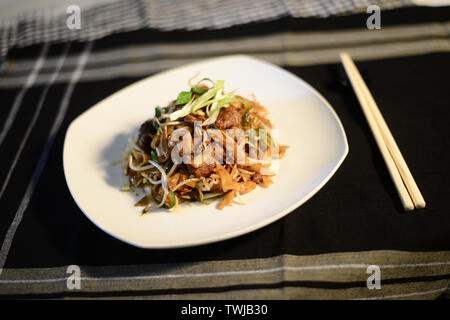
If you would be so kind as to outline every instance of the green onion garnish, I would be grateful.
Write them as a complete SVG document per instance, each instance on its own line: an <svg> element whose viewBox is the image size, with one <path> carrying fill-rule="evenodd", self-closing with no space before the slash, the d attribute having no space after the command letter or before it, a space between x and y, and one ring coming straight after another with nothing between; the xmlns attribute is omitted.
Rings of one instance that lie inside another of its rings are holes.
<svg viewBox="0 0 450 320"><path fill-rule="evenodd" d="M218 80L213 87L209 89L197 99L192 98L191 100L184 105L181 109L174 112L170 114L170 122L175 120L186 116L207 105L213 103L209 100L215 96L218 91L223 88L224 82L223 80ZM191 93L192 96L192 92Z"/></svg>
<svg viewBox="0 0 450 320"><path fill-rule="evenodd" d="M271 147L275 147L275 145L270 134L264 129L258 129L256 130L256 134L259 138L260 136L260 131L265 133L266 135L266 141L260 140L260 142L263 142L266 148L267 147L270 145Z"/></svg>
<svg viewBox="0 0 450 320"><path fill-rule="evenodd" d="M203 196L203 200L205 200L213 198L224 194L222 193L204 193Z"/></svg>
<svg viewBox="0 0 450 320"><path fill-rule="evenodd" d="M199 194L199 198L200 202L203 202L204 201L203 194L203 193L199 187L197 187L198 192Z"/></svg>
<svg viewBox="0 0 450 320"><path fill-rule="evenodd" d="M170 191L169 193L170 205L166 207L169 209L170 209L174 207L177 201L177 199L174 192L172 191Z"/></svg>
<svg viewBox="0 0 450 320"><path fill-rule="evenodd" d="M198 94L202 94L208 91L210 89L204 89L199 87L199 84L204 81L209 81L214 87L214 81L208 78L204 78L198 82L193 88L192 90L193 92Z"/></svg>

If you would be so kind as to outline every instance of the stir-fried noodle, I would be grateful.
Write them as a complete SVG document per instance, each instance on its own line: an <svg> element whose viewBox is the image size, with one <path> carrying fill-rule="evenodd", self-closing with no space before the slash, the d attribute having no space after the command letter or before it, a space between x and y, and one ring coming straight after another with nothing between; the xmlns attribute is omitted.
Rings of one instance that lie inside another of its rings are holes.
<svg viewBox="0 0 450 320"><path fill-rule="evenodd" d="M276 174L270 170L272 163L283 157L288 147L279 145L267 115L267 110L254 99L250 100L233 93L224 93L224 81L218 80L203 79L196 84L190 84L190 90L180 92L176 100L172 101L168 106L155 108L155 116L141 125L137 139L132 142L131 149L124 157L124 172L130 183L123 190L132 190L141 189L145 194L135 205L144 207L143 212L148 212L152 206L173 209L180 203L186 201L199 201L207 204L209 199L222 198L218 206L220 210L234 202L243 203L240 196L253 190L259 185L267 188L272 182L271 177Z"/></svg>

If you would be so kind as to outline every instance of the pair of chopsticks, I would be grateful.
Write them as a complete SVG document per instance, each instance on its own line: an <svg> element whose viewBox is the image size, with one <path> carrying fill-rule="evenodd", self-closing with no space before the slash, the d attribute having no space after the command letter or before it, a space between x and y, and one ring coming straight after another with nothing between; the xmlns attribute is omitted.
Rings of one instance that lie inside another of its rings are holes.
<svg viewBox="0 0 450 320"><path fill-rule="evenodd" d="M364 114L393 181L401 200L403 207L407 211L424 208L426 204L418 187L382 115L370 92L350 56L346 53L342 51L340 58L355 93L359 101Z"/></svg>

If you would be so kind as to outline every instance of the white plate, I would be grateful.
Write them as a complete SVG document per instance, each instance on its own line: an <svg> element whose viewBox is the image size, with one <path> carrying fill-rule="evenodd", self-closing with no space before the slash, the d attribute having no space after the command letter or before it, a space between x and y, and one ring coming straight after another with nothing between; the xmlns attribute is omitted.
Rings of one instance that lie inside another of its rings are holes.
<svg viewBox="0 0 450 320"><path fill-rule="evenodd" d="M65 177L70 191L78 206L91 221L107 233L132 245L147 248L163 248L180 247L203 244L238 236L270 224L297 208L317 192L331 177L343 161L348 151L348 146L343 128L336 114L324 98L306 83L294 75L278 67L247 56L227 56L192 64L164 72L142 80L121 90L95 105L72 122L66 134L63 155ZM154 116L155 105L164 106L181 91L187 89L187 80L198 72L201 77L225 80L225 90L239 89L238 94L249 97L253 93L261 104L267 107L270 113L269 117L279 129L280 144L290 146L285 157L281 160L278 175L273 179L275 183L267 189L259 187L242 197L246 205L235 204L221 211L217 209L216 202L210 205L189 203L181 205L175 213L165 210L140 217L140 208L133 206L136 198L132 193L119 191L125 182L120 165L110 165L114 161L119 159L131 134L136 134L141 123Z"/></svg>

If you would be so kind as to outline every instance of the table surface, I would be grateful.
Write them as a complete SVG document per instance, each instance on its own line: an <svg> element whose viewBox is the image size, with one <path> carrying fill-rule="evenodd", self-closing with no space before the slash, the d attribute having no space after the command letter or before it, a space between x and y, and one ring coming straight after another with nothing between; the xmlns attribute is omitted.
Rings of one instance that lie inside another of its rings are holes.
<svg viewBox="0 0 450 320"><path fill-rule="evenodd" d="M450 11L446 8L399 8L383 14L383 26L376 37L360 30L365 14L320 19L284 17L275 21L255 23L219 30L173 31L141 30L118 34L90 42L69 42L48 45L42 44L10 50L0 72L0 129L4 137L0 136L1 163L0 170L0 237L2 244L0 255L0 297L73 298L99 297L180 299L189 298L326 299L435 298L446 294L450 277L450 216L446 201L450 190L450 119L448 74L450 67L449 29L444 33ZM230 53L253 55L274 62L308 82L328 100L342 121L349 143L349 154L335 175L314 197L285 217L261 229L236 238L202 246L165 250L138 249L111 237L92 224L77 207L66 186L62 165L62 147L68 125L81 113L118 90L158 71L187 62ZM421 211L403 212L394 187L355 96L335 53L342 49L355 53L357 65L377 102L427 202L427 207ZM381 266L381 290L371 290L366 287L369 265ZM66 284L70 264L81 267L81 289L69 289ZM344 36L355 29L365 33L370 41L348 42ZM31 86L26 86L39 55L43 62ZM57 68L58 58L68 53L56 80L51 83L51 75ZM290 43L289 39L312 39L319 41L315 44ZM240 47L240 40L253 41L251 47ZM397 27L408 27L411 32L398 33ZM280 39L284 39L284 47L278 47ZM15 111L14 121L7 121ZM335 33L335 41L331 41L331 32Z"/></svg>

